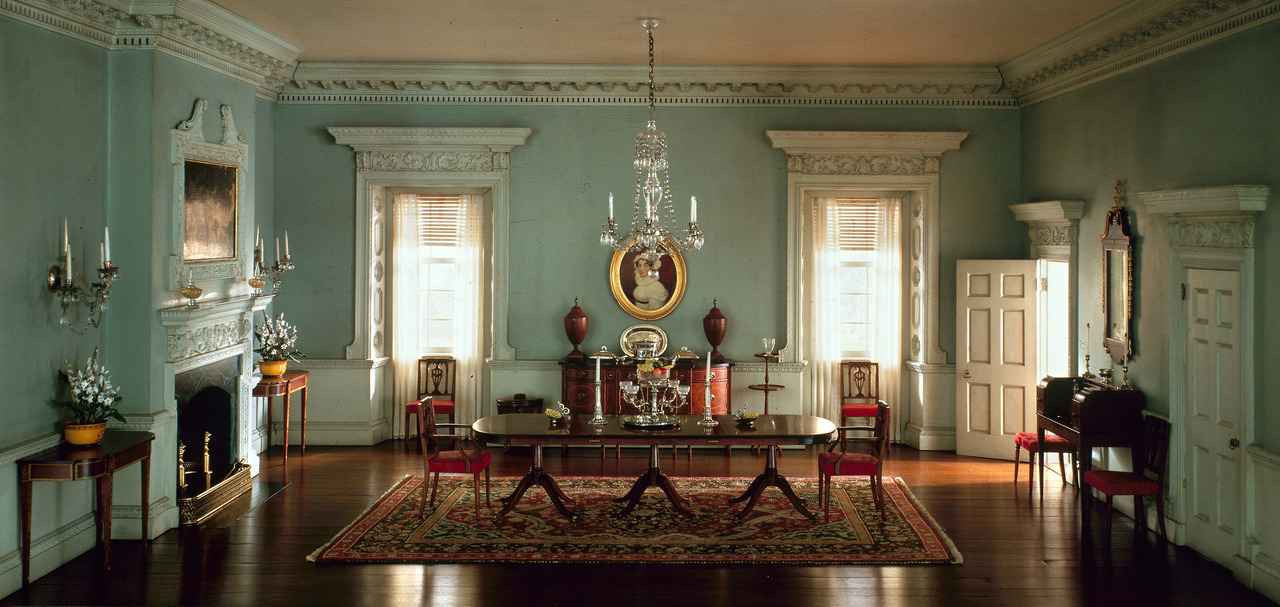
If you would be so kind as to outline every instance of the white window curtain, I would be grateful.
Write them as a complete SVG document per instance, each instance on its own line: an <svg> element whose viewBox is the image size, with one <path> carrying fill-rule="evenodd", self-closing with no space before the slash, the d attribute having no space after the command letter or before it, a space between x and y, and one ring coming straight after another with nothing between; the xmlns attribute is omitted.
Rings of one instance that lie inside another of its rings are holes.
<svg viewBox="0 0 1280 607"><path fill-rule="evenodd" d="M903 421L900 397L903 328L900 218L901 200L897 198L879 198L876 202L879 211L875 226L875 241L872 265L874 269L868 307L870 329L867 342L869 360L879 363L881 398L892 408L895 427ZM816 393L819 403L816 414L840 422L840 396L839 367L842 357L840 322L840 303L841 225L839 207L842 199L831 197L815 198L814 215L814 266L811 310ZM847 234L843 240L848 245L850 239Z"/></svg>
<svg viewBox="0 0 1280 607"><path fill-rule="evenodd" d="M428 354L451 355L457 360L456 421L464 424L474 420L478 409L478 379L481 367L480 321L483 316L481 290L483 279L481 227L483 195L443 195L398 194L393 202L391 297L391 346L395 405L392 423L394 435L405 436L403 406L417 399L417 359Z"/></svg>

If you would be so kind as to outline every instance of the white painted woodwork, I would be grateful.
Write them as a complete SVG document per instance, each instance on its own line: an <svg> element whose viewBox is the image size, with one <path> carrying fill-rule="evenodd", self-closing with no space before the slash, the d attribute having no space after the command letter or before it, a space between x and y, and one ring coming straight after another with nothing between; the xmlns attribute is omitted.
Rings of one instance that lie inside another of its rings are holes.
<svg viewBox="0 0 1280 607"><path fill-rule="evenodd" d="M958 454L1009 460L1013 455L1013 434L1035 430L1035 387L1038 381L1036 318L1038 312L1036 284L1037 262L1032 260L958 260L957 265L957 309L956 450Z"/></svg>
<svg viewBox="0 0 1280 607"><path fill-rule="evenodd" d="M1188 524L1188 542L1217 562L1227 563L1239 552L1241 457L1240 408L1241 394L1240 275L1237 271L1189 269L1187 273L1187 297L1185 304L1187 335L1186 406L1189 513Z"/></svg>

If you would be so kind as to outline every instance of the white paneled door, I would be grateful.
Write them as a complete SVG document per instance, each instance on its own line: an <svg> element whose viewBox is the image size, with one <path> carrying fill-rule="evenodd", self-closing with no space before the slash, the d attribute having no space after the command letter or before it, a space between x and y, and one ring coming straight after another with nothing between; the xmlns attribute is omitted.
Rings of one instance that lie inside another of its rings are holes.
<svg viewBox="0 0 1280 607"><path fill-rule="evenodd" d="M958 260L957 265L957 454L990 458L1009 459L1013 456L1013 435L1019 432L1035 430L1035 388L1037 384L1037 305L1036 288L1037 262L1033 260Z"/></svg>
<svg viewBox="0 0 1280 607"><path fill-rule="evenodd" d="M1186 340L1186 448L1189 508L1187 544L1219 563L1229 566L1239 550L1241 452L1240 440L1242 388L1240 371L1242 366L1240 323L1240 275L1238 271L1187 269L1185 310L1187 333Z"/></svg>

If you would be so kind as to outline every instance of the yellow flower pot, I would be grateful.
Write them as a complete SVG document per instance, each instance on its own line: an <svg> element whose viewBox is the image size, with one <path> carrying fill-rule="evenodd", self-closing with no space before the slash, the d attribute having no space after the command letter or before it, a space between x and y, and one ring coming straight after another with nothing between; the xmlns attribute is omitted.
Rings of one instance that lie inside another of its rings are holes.
<svg viewBox="0 0 1280 607"><path fill-rule="evenodd" d="M91 424L80 424L66 423L63 427L64 441L72 445L91 445L99 443L103 438L107 424L107 421Z"/></svg>
<svg viewBox="0 0 1280 607"><path fill-rule="evenodd" d="M274 377L282 375L286 371L288 360L271 361L263 360L259 360L259 367L261 372L264 377Z"/></svg>

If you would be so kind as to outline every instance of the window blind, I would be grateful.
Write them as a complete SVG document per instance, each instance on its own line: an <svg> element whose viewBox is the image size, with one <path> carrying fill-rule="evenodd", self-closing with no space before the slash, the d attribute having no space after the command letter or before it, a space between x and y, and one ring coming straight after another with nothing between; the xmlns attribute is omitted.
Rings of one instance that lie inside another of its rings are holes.
<svg viewBox="0 0 1280 607"><path fill-rule="evenodd" d="M416 195L416 204L412 205L416 218L418 245L423 246L458 246L464 243L465 228L467 224L466 205L461 204L461 195Z"/></svg>
<svg viewBox="0 0 1280 607"><path fill-rule="evenodd" d="M837 244L840 251L873 251L877 250L877 226L880 220L881 209L876 199L836 199Z"/></svg>

